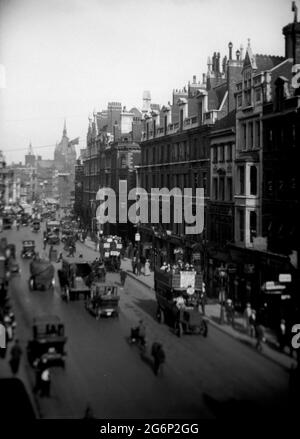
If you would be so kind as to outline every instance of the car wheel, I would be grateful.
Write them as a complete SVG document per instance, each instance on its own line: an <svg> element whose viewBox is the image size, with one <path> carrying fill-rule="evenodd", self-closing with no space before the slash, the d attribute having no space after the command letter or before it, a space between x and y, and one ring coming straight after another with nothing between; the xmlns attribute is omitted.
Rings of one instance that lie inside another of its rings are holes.
<svg viewBox="0 0 300 439"><path fill-rule="evenodd" d="M162 324L163 324L165 319L164 318L164 310L163 312L162 308L158 307L156 315L157 319L158 322Z"/></svg>
<svg viewBox="0 0 300 439"><path fill-rule="evenodd" d="M203 337L207 337L208 331L208 326L205 320L202 320L200 327L200 333Z"/></svg>

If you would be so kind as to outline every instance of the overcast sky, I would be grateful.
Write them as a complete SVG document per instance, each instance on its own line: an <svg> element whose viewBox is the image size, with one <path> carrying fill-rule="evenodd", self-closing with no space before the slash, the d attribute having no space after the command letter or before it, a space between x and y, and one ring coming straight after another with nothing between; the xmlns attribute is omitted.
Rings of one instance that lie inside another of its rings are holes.
<svg viewBox="0 0 300 439"><path fill-rule="evenodd" d="M228 42L233 41L235 51L242 43L245 48L250 37L253 53L284 55L284 38L282 34L282 27L293 20L290 0L88 0L0 0L0 62L5 68L5 85L0 77L0 101L0 147L8 161L24 161L24 155L31 140L33 147L51 145L46 148L33 149L44 158L52 158L55 143L61 139L64 120L66 118L69 138L80 136L80 147L85 148L88 115L95 110L105 109L108 101L119 101L128 108L141 105L143 90L151 90L152 102L166 104L171 98L173 88L182 88L195 73L199 79L206 70L207 57L216 51L228 56Z"/></svg>

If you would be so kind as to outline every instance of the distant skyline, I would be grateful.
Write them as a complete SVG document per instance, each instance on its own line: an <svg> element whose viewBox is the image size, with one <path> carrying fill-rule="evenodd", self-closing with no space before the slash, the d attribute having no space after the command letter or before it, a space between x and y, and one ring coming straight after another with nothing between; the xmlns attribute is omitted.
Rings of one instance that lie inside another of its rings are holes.
<svg viewBox="0 0 300 439"><path fill-rule="evenodd" d="M242 44L245 50L250 37L253 53L284 56L284 39L281 28L294 20L290 0L285 0L181 0L88 0L0 0L0 63L5 69L5 85L0 71L0 147L9 163L22 161L31 141L35 153L46 159L53 158L55 144L61 140L65 118L69 138L81 137L78 149L85 148L89 114L106 108L108 101L118 101L129 109L134 106L141 107L143 90L150 90L153 102L162 105L172 99L172 90L187 85L194 75L200 80L207 69L207 57L216 52L228 57L228 42L233 41L233 54ZM300 0L295 2L300 10Z"/></svg>

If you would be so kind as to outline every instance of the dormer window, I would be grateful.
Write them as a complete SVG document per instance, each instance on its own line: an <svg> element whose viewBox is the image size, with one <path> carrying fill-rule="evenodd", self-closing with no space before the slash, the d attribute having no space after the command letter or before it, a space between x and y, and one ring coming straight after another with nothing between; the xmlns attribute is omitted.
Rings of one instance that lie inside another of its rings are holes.
<svg viewBox="0 0 300 439"><path fill-rule="evenodd" d="M276 81L275 86L275 111L281 111L282 109L284 97L284 83L280 78Z"/></svg>

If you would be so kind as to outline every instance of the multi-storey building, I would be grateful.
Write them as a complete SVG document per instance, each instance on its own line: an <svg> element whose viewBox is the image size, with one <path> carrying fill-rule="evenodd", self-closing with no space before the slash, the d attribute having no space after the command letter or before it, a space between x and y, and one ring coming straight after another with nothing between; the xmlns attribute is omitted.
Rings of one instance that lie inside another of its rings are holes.
<svg viewBox="0 0 300 439"><path fill-rule="evenodd" d="M197 82L195 75L191 84L181 90L173 90L173 103L163 107L160 112L154 111L145 118L145 131L141 145L142 155L142 162L138 170L140 186L150 194L151 188L166 188L170 190L178 186L181 190L191 188L194 194L197 188L204 188L204 233L193 235L186 235L185 231L187 224L183 221L177 224L172 216L173 206L171 199L171 215L169 224L141 224L140 229L142 233L143 247L146 256L151 256L149 248L156 249L156 253L152 254L153 264L160 264L165 259L174 260L178 257L184 257L202 265L206 273L209 260L208 235L208 226L210 222L208 209L211 192L211 182L210 147L212 130L216 122L225 118L227 120L234 107L233 85L236 81L241 68L241 60L232 60L232 44L229 45L229 56L231 65L224 56L220 69L220 54L213 53L212 61L209 57L207 75L203 75L202 82ZM234 134L230 130L228 143L234 144ZM222 134L215 132L216 139ZM224 144L224 139L217 141Z"/></svg>
<svg viewBox="0 0 300 439"><path fill-rule="evenodd" d="M75 167L75 184L74 207L74 211L76 215L78 218L82 218L84 213L83 204L83 186L84 170L82 162L82 157L81 152L79 159L77 159Z"/></svg>
<svg viewBox="0 0 300 439"><path fill-rule="evenodd" d="M133 238L134 229L131 224L107 224L101 226L97 223L96 212L99 203L96 200L96 194L99 188L108 187L114 190L116 195L116 220L119 216L118 206L119 186L119 180L127 181L127 191L135 186L136 181L135 170L135 166L139 164L140 156L140 149L139 144L142 132L142 116L152 107L150 93L148 92L143 94L143 106L141 110L137 108L133 108L129 111L118 102L112 102L108 104L107 110L96 113L95 111L93 118L89 117L89 124L87 136L87 147L82 156L83 170L83 207L84 211L82 217L85 226L95 232L101 228L106 233L116 233L127 238Z"/></svg>
<svg viewBox="0 0 300 439"><path fill-rule="evenodd" d="M263 171L262 204L262 233L266 240L268 255L264 264L264 281L278 281L280 274L290 274L292 280L287 286L288 292L292 294L293 298L300 302L297 293L299 289L299 267L298 263L299 249L299 178L298 163L300 139L300 87L298 82L293 80L294 71L300 70L293 66L300 64L300 22L286 25L283 30L286 40L286 70L279 75L269 77L265 102L263 106L263 159L262 163Z"/></svg>
<svg viewBox="0 0 300 439"><path fill-rule="evenodd" d="M259 306L261 301L260 294L261 288L264 282L277 279L270 279L270 268L278 264L278 258L273 253L268 251L268 246L262 213L263 203L263 191L268 179L268 171L271 161L264 165L264 143L267 137L263 135L263 126L262 121L265 103L269 109L271 104L267 104L272 98L272 89L276 89L276 84L285 82L282 78L290 77L293 60L287 51L284 57L261 55L253 55L249 41L243 65L242 80L236 86L236 140L235 163L235 231L234 245L230 245L230 255L237 268L235 282L239 299L243 303L249 301L255 306ZM277 139L270 142L278 142L278 136Z"/></svg>

